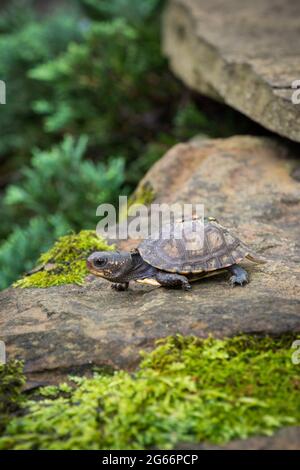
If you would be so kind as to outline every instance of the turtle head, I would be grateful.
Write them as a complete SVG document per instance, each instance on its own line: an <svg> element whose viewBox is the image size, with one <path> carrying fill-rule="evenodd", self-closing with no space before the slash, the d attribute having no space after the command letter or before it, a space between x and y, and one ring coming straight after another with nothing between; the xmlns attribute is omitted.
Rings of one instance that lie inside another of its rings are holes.
<svg viewBox="0 0 300 470"><path fill-rule="evenodd" d="M127 252L111 252L105 251L103 252L95 252L90 255L87 260L87 267L92 274L105 278L111 281L120 281L118 282L126 281L126 274L132 269L133 265L132 255Z"/></svg>

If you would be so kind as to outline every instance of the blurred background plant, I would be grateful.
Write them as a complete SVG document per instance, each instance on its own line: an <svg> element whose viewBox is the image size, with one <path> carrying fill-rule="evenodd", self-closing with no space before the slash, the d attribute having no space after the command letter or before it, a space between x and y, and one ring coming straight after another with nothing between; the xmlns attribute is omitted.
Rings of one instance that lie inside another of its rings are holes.
<svg viewBox="0 0 300 470"><path fill-rule="evenodd" d="M96 207L103 202L115 203L119 194L129 194L149 167L174 143L186 140L197 134L221 137L249 130L249 121L229 109L193 95L170 73L160 47L160 16L163 5L163 0L91 0L36 2L28 0L14 0L1 7L0 32L0 77L7 85L7 104L0 107L0 195L0 261L1 267L0 288L6 287L22 273L33 266L41 252L48 248L57 237L66 233L96 226Z"/></svg>

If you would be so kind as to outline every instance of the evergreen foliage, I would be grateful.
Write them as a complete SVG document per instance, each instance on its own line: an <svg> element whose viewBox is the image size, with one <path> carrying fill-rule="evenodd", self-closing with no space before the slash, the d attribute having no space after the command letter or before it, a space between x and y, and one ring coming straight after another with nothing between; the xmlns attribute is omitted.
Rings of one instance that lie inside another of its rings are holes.
<svg viewBox="0 0 300 470"><path fill-rule="evenodd" d="M56 238L72 230L77 231L83 228L95 227L98 221L96 217L96 207L101 203L107 202L116 203L115 199L124 181L123 166L123 160L119 158L113 159L106 163L101 162L97 163L84 159L87 143L87 137L82 137L76 142L73 137L67 136L61 144L45 151L35 150L30 164L22 169L22 176L18 184L8 186L2 202L6 212L6 216L15 224L15 229L0 246L0 262L1 268L0 287L7 286L24 272L32 268L40 253L48 249Z"/></svg>
<svg viewBox="0 0 300 470"><path fill-rule="evenodd" d="M46 145L50 141L42 130L40 117L33 109L33 103L41 96L47 95L47 90L42 82L33 81L28 75L29 71L37 65L53 58L65 50L70 41L79 40L81 35L79 25L75 13L67 15L57 14L50 17L41 22L34 11L30 6L31 1L13 1L1 15L0 26L0 78L6 82L6 106L1 106L0 119L1 136L0 143L0 161L6 159L9 166L15 168L20 161L20 154L25 160L32 146L38 144ZM10 157L13 152L15 156L12 163Z"/></svg>

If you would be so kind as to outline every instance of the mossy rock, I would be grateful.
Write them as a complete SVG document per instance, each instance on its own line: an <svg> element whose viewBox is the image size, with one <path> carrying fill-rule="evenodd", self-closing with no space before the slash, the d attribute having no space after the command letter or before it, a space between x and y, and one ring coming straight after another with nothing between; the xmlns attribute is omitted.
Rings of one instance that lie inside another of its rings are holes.
<svg viewBox="0 0 300 470"><path fill-rule="evenodd" d="M146 182L147 183L140 183L134 193L130 197L128 201L128 206L125 210L121 211L119 218L122 223L128 217L128 213L129 209L135 206L137 207L141 205L148 206L155 200L155 193L153 188L150 183Z"/></svg>
<svg viewBox="0 0 300 470"><path fill-rule="evenodd" d="M96 232L91 230L84 230L76 234L70 234L59 238L52 248L48 251L40 256L38 262L39 266L21 279L14 283L14 287L20 287L24 288L33 287L48 287L69 284L82 284L88 272L86 265L86 260L89 254L95 251L100 251L113 250L114 246L109 244L102 238L97 236Z"/></svg>

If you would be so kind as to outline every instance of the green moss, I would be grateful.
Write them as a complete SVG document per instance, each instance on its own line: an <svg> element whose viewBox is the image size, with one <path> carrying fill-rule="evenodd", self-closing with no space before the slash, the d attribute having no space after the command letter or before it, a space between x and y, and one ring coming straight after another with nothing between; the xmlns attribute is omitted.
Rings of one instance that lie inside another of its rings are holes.
<svg viewBox="0 0 300 470"><path fill-rule="evenodd" d="M129 209L131 206L136 205L145 205L145 206L149 205L154 201L155 197L155 193L153 188L149 181L147 182L142 185L138 187L134 193L129 197L128 202L128 208L125 207L123 211L120 212L119 219L121 222L125 220L127 218L128 214L127 209Z"/></svg>
<svg viewBox="0 0 300 470"><path fill-rule="evenodd" d="M129 207L134 204L140 204L147 205L151 204L154 200L155 198L155 193L153 188L150 182L146 182L136 190L130 198L129 201Z"/></svg>
<svg viewBox="0 0 300 470"><path fill-rule="evenodd" d="M25 288L32 287L47 287L65 284L83 284L85 276L89 273L86 267L86 259L91 252L96 251L114 250L114 246L109 246L103 238L98 237L94 230L84 230L76 234L72 234L61 237L48 252L41 255L38 262L41 266L33 273L17 281L13 286Z"/></svg>
<svg viewBox="0 0 300 470"><path fill-rule="evenodd" d="M235 438L244 438L256 434L271 434L282 425L300 425L299 367L291 363L291 349L292 339L288 337L278 339L243 336L225 340L212 339L202 340L191 337L185 338L178 336L161 341L153 352L145 355L138 371L132 375L122 370L113 375L97 374L92 378L78 378L74 380L74 389L45 389L40 392L48 397L38 401L29 401L24 405L25 415L12 419L0 441L0 449L113 449L172 448L179 442L195 442L210 441L214 443L222 443Z"/></svg>
<svg viewBox="0 0 300 470"><path fill-rule="evenodd" d="M0 434L3 432L9 420L10 416L18 410L23 399L21 392L22 387L25 383L25 379L22 373L23 364L19 361L12 361L4 365L0 363Z"/></svg>

